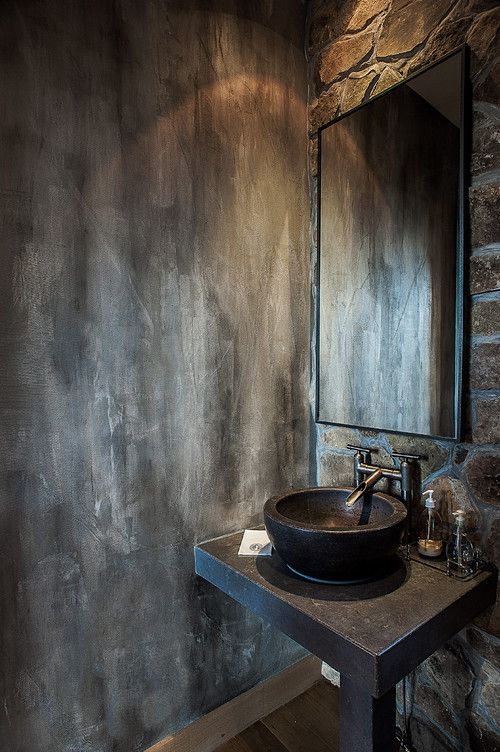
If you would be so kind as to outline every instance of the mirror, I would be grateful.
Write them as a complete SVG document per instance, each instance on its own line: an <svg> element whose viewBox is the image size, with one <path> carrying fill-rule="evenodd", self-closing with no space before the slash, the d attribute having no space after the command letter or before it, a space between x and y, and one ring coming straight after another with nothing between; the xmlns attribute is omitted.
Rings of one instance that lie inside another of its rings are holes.
<svg viewBox="0 0 500 752"><path fill-rule="evenodd" d="M430 436L459 438L463 284L463 90L464 50L458 52L319 129L320 160L318 258L319 274L317 350L317 422Z"/></svg>

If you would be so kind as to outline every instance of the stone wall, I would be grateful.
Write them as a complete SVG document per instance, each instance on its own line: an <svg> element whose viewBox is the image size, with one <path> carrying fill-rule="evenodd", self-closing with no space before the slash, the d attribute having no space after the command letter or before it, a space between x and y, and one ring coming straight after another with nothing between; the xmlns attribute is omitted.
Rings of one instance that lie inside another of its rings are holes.
<svg viewBox="0 0 500 752"><path fill-rule="evenodd" d="M380 92L465 42L470 46L473 96L473 145L471 165L470 210L470 240L466 254L470 257L468 337L466 343L466 429L463 443L417 439L386 433L364 432L337 427L317 426L317 481L322 484L334 481L352 482L352 458L344 448L348 442L382 447L377 459L389 462L389 452L411 450L429 456L422 464L423 485L435 488L447 514L460 506L467 508L478 539L489 557L500 565L500 227L500 4L481 0L315 0L310 5L307 38L309 73L310 180L313 209L311 237L315 259L317 142L314 132L317 127ZM419 752L493 752L500 749L500 603L422 665L410 681L411 724L414 744Z"/></svg>
<svg viewBox="0 0 500 752"><path fill-rule="evenodd" d="M299 647L194 576L192 543L256 523L267 496L287 486L307 483L309 470L309 279L306 117L307 82L303 48L304 8L300 1L176 0L5 0L0 7L0 408L0 750L10 752L138 752L303 655Z"/></svg>

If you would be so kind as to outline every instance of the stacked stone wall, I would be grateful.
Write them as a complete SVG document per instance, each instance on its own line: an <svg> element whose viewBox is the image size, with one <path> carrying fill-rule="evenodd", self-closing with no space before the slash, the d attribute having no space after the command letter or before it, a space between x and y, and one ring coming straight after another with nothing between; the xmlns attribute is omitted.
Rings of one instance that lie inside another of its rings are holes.
<svg viewBox="0 0 500 752"><path fill-rule="evenodd" d="M472 89L472 146L468 208L470 229L467 240L467 335L465 343L465 427L462 444L337 427L317 426L318 482L323 483L352 481L352 457L345 449L347 442L381 447L377 458L387 462L392 451L411 450L428 456L422 464L422 486L435 488L447 516L459 506L467 508L475 536L490 559L500 564L500 97L500 3L469 0L314 0L310 7L307 34L309 77L310 176L313 210L311 231L313 260L316 256L317 127L358 105L465 43L469 46ZM498 604L422 665L408 683L413 741L419 752L494 752L500 749L500 608Z"/></svg>

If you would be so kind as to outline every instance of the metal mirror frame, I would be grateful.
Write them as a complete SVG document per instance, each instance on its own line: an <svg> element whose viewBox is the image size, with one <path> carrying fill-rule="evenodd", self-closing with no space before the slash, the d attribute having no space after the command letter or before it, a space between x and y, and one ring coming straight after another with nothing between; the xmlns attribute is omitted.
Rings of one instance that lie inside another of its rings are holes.
<svg viewBox="0 0 500 752"><path fill-rule="evenodd" d="M466 186L470 184L470 107L471 97L469 89L469 47L465 44L454 49L436 61L424 66L403 80L357 106L328 121L309 135L317 135L318 141L317 197L316 202L317 215L316 270L316 298L314 310L315 318L315 420L317 424L403 435L459 442L462 438L463 390L463 380L464 376L463 357L465 318L465 239L468 228L465 202ZM444 62L455 55L461 55L461 82L459 161L457 208L456 258L455 341L454 433L450 436L423 434L381 427L360 425L323 420L319 417L320 389L320 304L321 286L320 282L321 248L320 232L321 220L321 138L323 130L367 106L394 90Z"/></svg>

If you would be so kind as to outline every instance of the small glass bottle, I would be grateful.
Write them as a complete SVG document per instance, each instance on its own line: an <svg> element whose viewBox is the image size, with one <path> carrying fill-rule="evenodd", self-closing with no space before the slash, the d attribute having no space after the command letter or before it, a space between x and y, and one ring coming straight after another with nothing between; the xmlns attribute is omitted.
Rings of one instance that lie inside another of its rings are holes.
<svg viewBox="0 0 500 752"><path fill-rule="evenodd" d="M434 558L440 556L443 550L443 539L442 522L439 514L436 510L436 502L433 496L433 489L424 493L424 497L427 496L425 503L425 508L420 521L418 537L418 551L422 556Z"/></svg>
<svg viewBox="0 0 500 752"><path fill-rule="evenodd" d="M449 572L456 576L461 577L466 577L476 571L477 566L476 557L476 551L475 547L464 531L466 513L462 510L458 510L452 514L454 515L456 524L447 547L447 564Z"/></svg>

